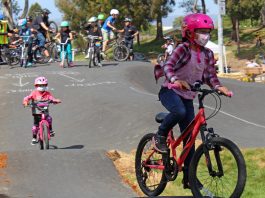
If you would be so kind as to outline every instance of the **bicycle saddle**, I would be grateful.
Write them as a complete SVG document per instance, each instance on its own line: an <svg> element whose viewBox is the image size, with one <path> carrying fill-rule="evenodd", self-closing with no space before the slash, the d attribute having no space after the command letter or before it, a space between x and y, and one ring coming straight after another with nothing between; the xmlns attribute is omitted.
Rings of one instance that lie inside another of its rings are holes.
<svg viewBox="0 0 265 198"><path fill-rule="evenodd" d="M160 112L162 113L158 113L155 118L156 122L158 123L162 123L164 119L169 113Z"/></svg>

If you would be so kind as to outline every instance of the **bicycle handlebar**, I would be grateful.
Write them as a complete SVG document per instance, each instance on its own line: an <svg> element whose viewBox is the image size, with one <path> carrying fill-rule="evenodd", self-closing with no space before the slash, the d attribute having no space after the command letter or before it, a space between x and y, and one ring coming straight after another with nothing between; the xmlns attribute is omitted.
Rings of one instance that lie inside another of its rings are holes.
<svg viewBox="0 0 265 198"><path fill-rule="evenodd" d="M222 93L215 89L203 89L201 88L202 82L196 81L193 85L189 84L190 88L191 88L190 91L199 92L200 92L206 95L213 93L218 93L216 94L223 95L228 97L232 97L234 95L232 91L230 91L228 95L226 95ZM180 89L181 87L180 85L172 83L169 83L168 85L168 89Z"/></svg>
<svg viewBox="0 0 265 198"><path fill-rule="evenodd" d="M70 39L71 38L67 38L65 42L64 43L60 43L60 44L65 45L67 44Z"/></svg>
<svg viewBox="0 0 265 198"><path fill-rule="evenodd" d="M98 36L89 35L84 38L86 38L92 40L102 40L98 38L100 37Z"/></svg>

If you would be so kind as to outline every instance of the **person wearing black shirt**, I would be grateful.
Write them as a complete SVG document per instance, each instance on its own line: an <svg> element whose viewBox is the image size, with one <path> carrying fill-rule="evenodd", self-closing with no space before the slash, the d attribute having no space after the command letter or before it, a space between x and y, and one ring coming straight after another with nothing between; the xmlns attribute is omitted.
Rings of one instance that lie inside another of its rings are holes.
<svg viewBox="0 0 265 198"><path fill-rule="evenodd" d="M125 18L124 23L125 21L125 25L123 29L118 31L119 32L124 33L125 43L126 47L130 49L130 60L133 60L133 41L134 37L138 35L139 33L135 26L132 25L132 19L130 18Z"/></svg>
<svg viewBox="0 0 265 198"><path fill-rule="evenodd" d="M34 29L36 31L37 35L37 39L39 43L38 44L40 47L44 47L45 43L45 36L47 31L52 31L48 29L50 28L49 27L48 16L51 12L47 9L46 8L42 10L42 14L38 16L33 20L31 26L32 24L32 29ZM47 58L49 55L49 54L48 50L45 50L44 53ZM50 58L50 60L49 63L51 60Z"/></svg>

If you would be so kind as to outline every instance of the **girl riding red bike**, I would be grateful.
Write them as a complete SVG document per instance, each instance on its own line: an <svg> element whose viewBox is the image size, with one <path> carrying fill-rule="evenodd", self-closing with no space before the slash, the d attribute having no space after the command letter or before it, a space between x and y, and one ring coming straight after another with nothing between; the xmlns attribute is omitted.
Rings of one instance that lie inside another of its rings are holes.
<svg viewBox="0 0 265 198"><path fill-rule="evenodd" d="M178 45L164 66L156 65L155 70L155 75L156 79L164 75L166 78L159 93L159 98L162 104L170 113L164 119L159 127L158 131L153 138L153 142L155 149L161 153L167 153L168 149L166 141L169 131L177 124L179 124L180 130L182 132L194 118L194 113L193 100L196 96L196 92L190 90L190 85L195 83L197 81L202 81L214 89L219 91L225 95L229 95L230 93L226 87L222 86L217 77L214 65L215 63L213 52L209 48L204 47L210 38L210 32L215 28L212 20L209 16L199 13L195 14L191 14L184 17L182 25L182 33L183 43ZM193 155L195 151L195 146L193 145L184 163L183 174L184 172L183 183L184 188L190 188L188 177L188 168ZM178 85L172 89L167 88L169 83ZM190 138L188 135L184 140L184 147Z"/></svg>
<svg viewBox="0 0 265 198"><path fill-rule="evenodd" d="M50 101L55 104L60 103L61 103L61 100L59 99L54 98L51 93L47 91L48 89L48 80L44 77L37 77L35 80L34 84L36 89L33 91L32 91L30 95L26 96L23 100L23 104L24 106L28 106L30 102L31 103L36 104L36 103L46 101ZM33 105L32 108L32 114L34 118L34 121L32 129L33 138L31 144L34 145L38 143L37 135L39 128L39 124L42 118L41 117L41 113L36 106ZM52 117L48 115L46 118L49 124L50 135L53 136L55 135L54 131L52 129Z"/></svg>

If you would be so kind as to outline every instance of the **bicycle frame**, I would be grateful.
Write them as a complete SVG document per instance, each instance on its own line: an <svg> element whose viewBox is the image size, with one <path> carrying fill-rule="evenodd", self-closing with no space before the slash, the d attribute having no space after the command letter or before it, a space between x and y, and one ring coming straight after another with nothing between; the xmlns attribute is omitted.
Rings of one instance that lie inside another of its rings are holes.
<svg viewBox="0 0 265 198"><path fill-rule="evenodd" d="M173 134L173 129L170 130L168 135L167 142L170 145L172 153L173 158L176 160L178 167L178 171L182 170L182 165L184 162L191 148L194 144L197 136L202 126L206 126L206 122L205 115L204 107L200 107L202 108L199 108L199 111L193 120L188 126L176 140L174 139ZM190 133L192 135L191 136L189 140L181 152L179 158L177 158L176 149L183 141ZM153 169L157 169L164 170L166 166L162 165L150 165L146 164L145 166ZM146 160L147 161L149 160L155 151L155 149L149 156Z"/></svg>
<svg viewBox="0 0 265 198"><path fill-rule="evenodd" d="M61 61L64 68L64 62L66 58L67 60L68 61L67 55L65 48L65 47L70 39L68 37L64 43L60 43L61 47L62 45L61 57L62 55L62 60ZM68 63L67 61L67 65Z"/></svg>

